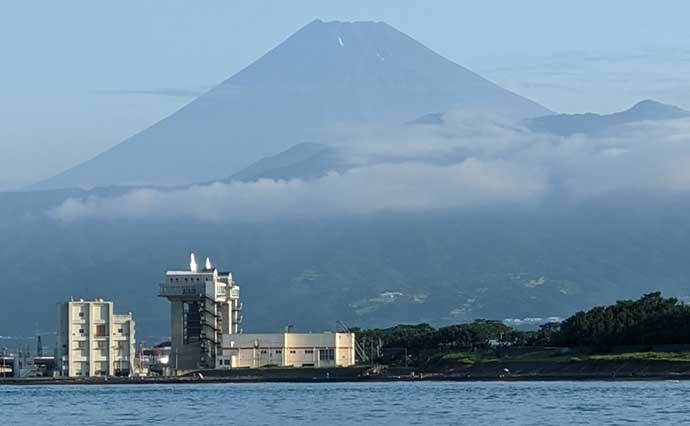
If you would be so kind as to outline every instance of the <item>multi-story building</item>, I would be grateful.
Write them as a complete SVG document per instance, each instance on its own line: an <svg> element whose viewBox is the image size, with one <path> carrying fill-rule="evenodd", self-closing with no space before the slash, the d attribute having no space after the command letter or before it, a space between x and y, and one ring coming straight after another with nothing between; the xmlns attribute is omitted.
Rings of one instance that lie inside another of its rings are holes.
<svg viewBox="0 0 690 426"><path fill-rule="evenodd" d="M228 272L218 272L206 258L205 268L199 271L192 253L189 271L168 271L160 288L159 296L168 298L171 304L171 348L169 364L176 374L201 369L213 369L274 366L315 367L349 366L355 364L355 336L351 333L313 333L243 334L239 327L241 321L239 295L239 286Z"/></svg>
<svg viewBox="0 0 690 426"><path fill-rule="evenodd" d="M177 371L217 368L218 356L222 354L222 336L238 333L240 320L239 286L234 280L230 272L220 272L211 266L210 260L206 259L204 269L198 270L194 254L191 254L190 269L186 271L167 271L165 281L160 286L159 296L167 298L170 302L171 340L170 367Z"/></svg>
<svg viewBox="0 0 690 426"><path fill-rule="evenodd" d="M112 302L97 299L92 301L77 300L58 304L57 359L61 376L128 376L133 374L133 364L135 357L135 323L131 313L124 315L115 314Z"/></svg>

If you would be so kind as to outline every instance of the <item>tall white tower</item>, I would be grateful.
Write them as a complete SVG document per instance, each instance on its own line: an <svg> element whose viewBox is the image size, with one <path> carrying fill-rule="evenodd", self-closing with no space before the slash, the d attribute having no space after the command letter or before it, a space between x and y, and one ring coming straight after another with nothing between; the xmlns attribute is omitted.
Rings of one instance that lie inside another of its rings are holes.
<svg viewBox="0 0 690 426"><path fill-rule="evenodd" d="M171 330L171 346L170 365L178 374L185 371L208 368L217 368L217 355L222 353L222 336L238 333L241 320L240 314L239 285L233 281L231 272L220 272L211 266L211 261L207 258L203 270L199 271L194 254L190 258L190 271L168 271L160 288L159 296L167 298L171 304L170 318Z"/></svg>

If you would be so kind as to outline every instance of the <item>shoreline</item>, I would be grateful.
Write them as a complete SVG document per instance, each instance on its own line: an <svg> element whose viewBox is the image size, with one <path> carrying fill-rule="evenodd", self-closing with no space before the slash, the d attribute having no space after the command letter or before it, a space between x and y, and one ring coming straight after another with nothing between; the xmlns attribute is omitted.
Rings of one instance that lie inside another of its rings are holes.
<svg viewBox="0 0 690 426"><path fill-rule="evenodd" d="M690 363L680 362L637 362L609 362L531 363L491 363L430 368L367 366L340 368L304 368L216 370L204 370L183 376L157 377L62 377L0 378L0 385L21 386L32 385L128 385L242 383L371 383L404 382L544 382L566 381L573 382L681 381L690 380Z"/></svg>
<svg viewBox="0 0 690 426"><path fill-rule="evenodd" d="M482 377L471 378L459 377L447 377L409 378L405 377L399 378L386 377L361 379L277 379L273 380L261 378L233 379L191 379L182 380L178 378L162 380L122 380L113 378L109 380L95 379L97 380L87 379L78 380L43 378L45 379L23 378L0 379L0 386L77 386L81 385L94 386L143 385L159 385L163 384L184 385L220 384L292 383L297 384L316 383L320 384L333 383L388 383L411 382L461 382L465 383L478 382L651 382L684 381L690 380L690 375L678 376L669 375L670 376L620 377L615 378L596 376L565 376L561 377L547 376L515 376L498 378Z"/></svg>

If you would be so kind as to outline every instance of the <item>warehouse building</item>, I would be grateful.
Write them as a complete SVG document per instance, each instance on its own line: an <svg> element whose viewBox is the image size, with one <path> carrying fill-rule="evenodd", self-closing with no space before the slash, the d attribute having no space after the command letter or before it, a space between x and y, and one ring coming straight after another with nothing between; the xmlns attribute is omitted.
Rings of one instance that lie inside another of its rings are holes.
<svg viewBox="0 0 690 426"><path fill-rule="evenodd" d="M115 314L112 302L97 299L92 301L77 300L58 304L57 359L60 375L73 377L82 376L129 376L133 374L133 364L135 357L135 324L131 313L124 315Z"/></svg>
<svg viewBox="0 0 690 426"><path fill-rule="evenodd" d="M223 351L218 368L255 368L271 366L284 367L325 367L348 366L355 365L355 338L354 333L293 333L287 332L275 334L240 334L223 336Z"/></svg>

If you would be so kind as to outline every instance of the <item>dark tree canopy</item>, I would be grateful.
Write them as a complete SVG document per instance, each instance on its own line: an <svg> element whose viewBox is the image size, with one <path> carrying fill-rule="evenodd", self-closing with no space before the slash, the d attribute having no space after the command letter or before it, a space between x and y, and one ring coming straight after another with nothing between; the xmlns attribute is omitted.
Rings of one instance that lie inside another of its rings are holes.
<svg viewBox="0 0 690 426"><path fill-rule="evenodd" d="M437 329L425 323L416 325L400 325L386 329L356 330L359 340L366 347L376 346L381 349L402 349L414 359L421 359L434 353L458 351L470 351L514 345L531 346L549 346L603 348L610 348L618 346L643 346L677 344L690 344L690 307L674 298L664 298L660 292L654 292L634 301L619 301L613 305L596 307L586 311L581 311L561 322L543 324L537 331L518 331L497 320L476 320L471 323L446 326Z"/></svg>
<svg viewBox="0 0 690 426"><path fill-rule="evenodd" d="M635 345L674 344L690 343L690 306L684 304L673 298L663 298L660 292L656 292L645 295L640 299L635 301L620 301L613 305L594 308L586 312L579 312L563 321L556 337L556 343L563 346L592 346L596 347L607 346Z"/></svg>

